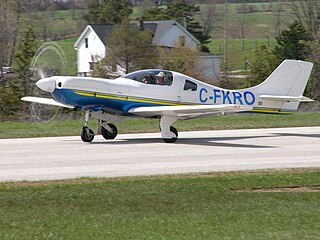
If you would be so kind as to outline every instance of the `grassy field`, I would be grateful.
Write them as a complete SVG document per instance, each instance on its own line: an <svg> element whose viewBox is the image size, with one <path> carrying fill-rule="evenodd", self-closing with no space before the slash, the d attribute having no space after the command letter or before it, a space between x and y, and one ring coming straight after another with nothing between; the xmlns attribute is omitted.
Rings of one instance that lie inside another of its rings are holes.
<svg viewBox="0 0 320 240"><path fill-rule="evenodd" d="M251 38L246 38L242 40L236 38L232 38L228 40L228 64L231 70L245 70L245 60L249 60L253 59L255 49L260 46L264 45L271 48L276 45L276 40L273 38L270 39L266 38L257 38L259 39ZM224 44L224 40L222 37L217 39L212 39L210 43L207 45L212 53L217 54L223 54Z"/></svg>
<svg viewBox="0 0 320 240"><path fill-rule="evenodd" d="M301 186L319 188L320 182L320 169L294 172L234 173L210 175L210 174L157 177L124 178L120 179L85 179L55 182L40 182L0 183L0 239L140 239L256 239L319 239L320 233L319 223L320 219L319 190L315 192L306 192L306 188L302 188L296 192L281 192L281 189L276 192L254 192L249 189L256 188L265 188L269 190L276 187ZM234 191L234 189L244 189L245 192Z"/></svg>
<svg viewBox="0 0 320 240"><path fill-rule="evenodd" d="M266 114L262 115L231 115L189 120L185 121L178 121L173 125L180 131L203 130L241 129L256 128L279 127L317 126L320 126L320 112L313 112L311 113L297 113L290 115L270 115ZM12 138L35 137L62 136L79 135L83 125L83 117L78 116L78 120L55 121L45 122L4 122L0 123L0 138ZM159 132L159 119L149 119L131 118L117 125L120 133L131 133L154 132ZM96 132L97 128L96 120L91 119L89 126Z"/></svg>

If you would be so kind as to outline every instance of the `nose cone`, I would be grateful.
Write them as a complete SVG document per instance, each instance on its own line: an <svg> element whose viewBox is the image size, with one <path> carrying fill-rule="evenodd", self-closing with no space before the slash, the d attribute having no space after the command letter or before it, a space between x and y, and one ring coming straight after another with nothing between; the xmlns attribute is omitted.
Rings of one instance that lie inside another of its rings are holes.
<svg viewBox="0 0 320 240"><path fill-rule="evenodd" d="M51 78L44 78L42 79L38 81L37 81L36 85L41 89L47 92L53 93L52 92L55 90L56 86L55 80Z"/></svg>

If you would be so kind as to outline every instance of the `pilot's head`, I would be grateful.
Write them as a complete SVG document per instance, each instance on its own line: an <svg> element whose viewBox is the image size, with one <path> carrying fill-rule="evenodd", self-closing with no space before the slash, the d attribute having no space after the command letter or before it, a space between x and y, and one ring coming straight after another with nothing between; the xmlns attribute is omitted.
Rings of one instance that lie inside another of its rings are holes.
<svg viewBox="0 0 320 240"><path fill-rule="evenodd" d="M165 74L162 72L160 72L156 75L157 79L157 84L164 84L164 80Z"/></svg>
<svg viewBox="0 0 320 240"><path fill-rule="evenodd" d="M159 77L164 78L165 74L162 72L160 72L155 76Z"/></svg>

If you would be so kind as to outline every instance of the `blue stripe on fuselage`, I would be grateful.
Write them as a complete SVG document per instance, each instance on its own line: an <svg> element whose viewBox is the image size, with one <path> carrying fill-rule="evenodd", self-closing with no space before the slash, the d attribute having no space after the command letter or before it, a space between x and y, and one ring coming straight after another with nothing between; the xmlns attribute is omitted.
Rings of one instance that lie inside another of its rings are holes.
<svg viewBox="0 0 320 240"><path fill-rule="evenodd" d="M104 98L92 96L88 96L77 94L74 90L66 89L56 89L51 95L53 99L60 103L74 106L77 108L89 108L94 110L98 108L98 107L102 107L103 109L107 109L113 112L120 113L127 113L131 108L149 106L158 106L164 104L159 104L144 102L137 102L133 101L116 99L108 98ZM91 92L92 93L87 95L92 95L95 93ZM99 93L96 94L99 95ZM125 98L125 96L122 97Z"/></svg>

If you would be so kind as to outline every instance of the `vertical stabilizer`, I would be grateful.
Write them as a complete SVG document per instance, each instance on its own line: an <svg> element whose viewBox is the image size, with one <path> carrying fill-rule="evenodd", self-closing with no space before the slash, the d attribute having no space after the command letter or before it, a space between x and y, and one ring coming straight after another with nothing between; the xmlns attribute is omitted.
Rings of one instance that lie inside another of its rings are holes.
<svg viewBox="0 0 320 240"><path fill-rule="evenodd" d="M312 70L313 64L309 62L297 60L284 60L271 74L265 81L258 85L249 89L250 91L254 92L255 95L260 97L259 106L267 108L267 107L276 106L281 110L286 110L291 111L297 109L300 101L303 101L303 93L305 89Z"/></svg>

